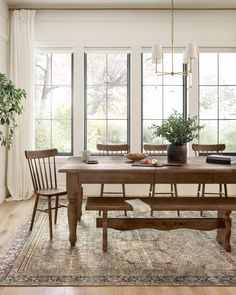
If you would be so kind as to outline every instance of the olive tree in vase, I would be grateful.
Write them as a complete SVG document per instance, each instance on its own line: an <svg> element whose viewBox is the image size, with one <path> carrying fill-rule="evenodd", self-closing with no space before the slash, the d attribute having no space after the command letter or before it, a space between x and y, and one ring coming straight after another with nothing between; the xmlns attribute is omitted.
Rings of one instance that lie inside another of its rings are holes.
<svg viewBox="0 0 236 295"><path fill-rule="evenodd" d="M161 137L165 139L170 143L167 148L167 157L168 163L178 163L183 164L187 162L187 143L192 141L194 139L199 137L199 131L204 127L198 124L197 117L187 118L185 119L179 112L175 112L159 126L154 124L150 128L154 130L153 133L153 137Z"/></svg>

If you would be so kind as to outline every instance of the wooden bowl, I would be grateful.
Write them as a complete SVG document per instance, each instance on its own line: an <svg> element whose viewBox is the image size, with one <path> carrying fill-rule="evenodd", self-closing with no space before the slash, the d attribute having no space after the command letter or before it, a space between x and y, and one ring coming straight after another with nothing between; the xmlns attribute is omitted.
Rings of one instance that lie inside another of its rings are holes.
<svg viewBox="0 0 236 295"><path fill-rule="evenodd" d="M130 153L125 155L127 159L128 159L133 162L139 161L147 157L147 155L143 153Z"/></svg>

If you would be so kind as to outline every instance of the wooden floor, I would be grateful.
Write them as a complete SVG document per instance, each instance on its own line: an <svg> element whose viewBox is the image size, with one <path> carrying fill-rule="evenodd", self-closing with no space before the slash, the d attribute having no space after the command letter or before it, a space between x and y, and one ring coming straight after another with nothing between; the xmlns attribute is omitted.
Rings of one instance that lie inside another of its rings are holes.
<svg viewBox="0 0 236 295"><path fill-rule="evenodd" d="M0 295L72 295L136 295L174 295L236 295L236 287L170 287L145 287L147 286L139 287L125 287L121 286L113 287L10 287L0 287ZM0 253L5 244L11 239L21 222L23 222L25 215L32 210L33 200L28 201L18 202L8 202L0 205Z"/></svg>

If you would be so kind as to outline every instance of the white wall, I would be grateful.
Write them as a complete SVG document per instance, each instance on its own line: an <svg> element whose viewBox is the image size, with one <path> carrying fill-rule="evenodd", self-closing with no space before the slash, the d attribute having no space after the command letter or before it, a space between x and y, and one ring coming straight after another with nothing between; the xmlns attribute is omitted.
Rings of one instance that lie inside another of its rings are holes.
<svg viewBox="0 0 236 295"><path fill-rule="evenodd" d="M7 73L8 71L8 21L9 17L8 12L8 7L5 1L6 0L0 0L0 72L3 73ZM5 199L7 191L6 186L6 149L0 147L0 203Z"/></svg>
<svg viewBox="0 0 236 295"><path fill-rule="evenodd" d="M63 47L73 47L75 55L75 84L74 95L75 101L74 108L80 110L76 114L74 125L75 151L76 155L83 147L83 114L83 54L86 47L126 47L130 48L132 58L131 73L132 78L131 95L131 126L133 126L131 137L131 150L139 150L141 141L140 122L141 99L140 82L140 55L143 47L151 47L155 42L167 47L170 46L170 11L121 11L37 11L36 18L36 46ZM195 42L200 47L236 47L236 11L175 11L175 47L183 47L188 43ZM197 83L193 83L190 100L197 101ZM128 187L128 193L140 193L140 187ZM85 193L92 195L95 191L93 187L86 187ZM190 110L192 114L196 114L197 107L196 102ZM186 185L181 188L183 193L190 193ZM61 183L65 183L65 179L60 174L59 179ZM236 192L235 186L231 186L231 191ZM59 165L63 164L63 159L61 159ZM142 193L147 193L144 189ZM196 70L195 73L197 79Z"/></svg>

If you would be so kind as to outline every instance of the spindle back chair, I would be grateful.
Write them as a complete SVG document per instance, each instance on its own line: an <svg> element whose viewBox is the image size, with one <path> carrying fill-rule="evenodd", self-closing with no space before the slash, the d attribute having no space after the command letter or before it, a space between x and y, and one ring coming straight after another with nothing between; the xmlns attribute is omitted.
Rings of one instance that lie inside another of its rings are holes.
<svg viewBox="0 0 236 295"><path fill-rule="evenodd" d="M49 149L47 150L25 151L25 155L28 162L29 168L34 190L34 194L36 195L30 228L30 232L32 230L35 218L36 212L37 211L48 213L49 217L49 222L50 240L53 236L52 229L52 209L56 209L55 210L54 222L56 225L57 219L58 208L67 206L59 204L59 197L67 194L65 188L58 188L57 183L57 177L56 162L55 158L58 153L57 149ZM39 196L48 198L48 209L38 209ZM55 196L55 207L51 207L51 199Z"/></svg>
<svg viewBox="0 0 236 295"><path fill-rule="evenodd" d="M222 154L222 153L225 149L226 148L225 144L192 144L192 148L194 152L196 157L202 156L206 156L212 154Z"/></svg>
<svg viewBox="0 0 236 295"><path fill-rule="evenodd" d="M122 156L127 153L129 152L129 145L127 144L97 144L97 150L98 150L100 155L107 156Z"/></svg>
<svg viewBox="0 0 236 295"><path fill-rule="evenodd" d="M97 150L99 151L99 155L104 156L123 156L129 152L129 145L127 144L97 144ZM104 191L104 183L101 184L100 193L100 197L102 197L105 195L103 194L110 195L121 195L126 198L125 185L126 184L122 184L122 192L112 191ZM99 214L101 213L100 211Z"/></svg>
<svg viewBox="0 0 236 295"><path fill-rule="evenodd" d="M146 154L151 157L158 156L166 156L167 154L167 144L144 144L144 150ZM154 184L150 184L149 191L149 197L157 195L169 195L172 197L178 197L177 185L172 183L171 185L170 183L170 192L156 192L156 185ZM180 213L178 210L178 215L179 217Z"/></svg>
<svg viewBox="0 0 236 295"><path fill-rule="evenodd" d="M194 152L196 157L206 156L212 154L222 154L226 147L226 145L224 144L192 144L192 148ZM226 197L228 196L227 189L227 184L220 184L219 185L219 191L217 192L205 192L205 186L207 185L199 183L201 184L198 184L197 195L197 197L203 197L206 195L219 195L220 197L224 196ZM223 185L224 187L224 191L223 193L222 186ZM202 211L201 214L202 216Z"/></svg>

